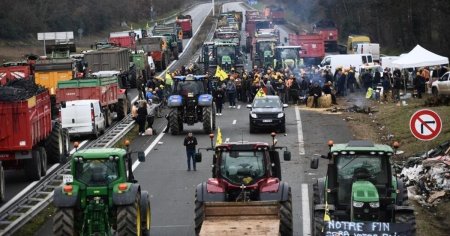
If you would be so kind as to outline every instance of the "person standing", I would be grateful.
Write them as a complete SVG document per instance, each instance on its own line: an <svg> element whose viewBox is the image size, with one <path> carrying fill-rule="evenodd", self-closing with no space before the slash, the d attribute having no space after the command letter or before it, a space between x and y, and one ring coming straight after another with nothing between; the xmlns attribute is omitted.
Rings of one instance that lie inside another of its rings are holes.
<svg viewBox="0 0 450 236"><path fill-rule="evenodd" d="M319 98L320 98L322 94L322 90L318 83L316 82L313 87L312 87L310 92L310 96L313 96L313 108L319 108Z"/></svg>
<svg viewBox="0 0 450 236"><path fill-rule="evenodd" d="M191 159L192 161L194 171L196 171L196 162L194 157L195 153L195 149L197 144L197 139L193 136L192 132L189 132L187 136L184 140L184 145L186 148L187 160L187 164L188 168L187 171L190 171L191 169Z"/></svg>
<svg viewBox="0 0 450 236"><path fill-rule="evenodd" d="M152 135L156 135L157 134L153 127L152 127L154 122L156 110L156 106L154 105L153 104L152 100L150 99L147 104L147 115L146 119L147 123L147 129L150 128L152 129Z"/></svg>
<svg viewBox="0 0 450 236"><path fill-rule="evenodd" d="M216 113L217 116L221 116L222 115L223 101L225 95L223 90L222 88L218 88L214 95L217 112Z"/></svg>
<svg viewBox="0 0 450 236"><path fill-rule="evenodd" d="M142 101L139 105L139 107L137 111L137 118L136 120L139 126L139 135L144 135L145 133L145 124L148 113L147 110L147 103L144 101Z"/></svg>
<svg viewBox="0 0 450 236"><path fill-rule="evenodd" d="M229 108L236 108L235 100L236 92L236 86L234 77L231 77L229 82L227 83L226 88L229 101Z"/></svg>

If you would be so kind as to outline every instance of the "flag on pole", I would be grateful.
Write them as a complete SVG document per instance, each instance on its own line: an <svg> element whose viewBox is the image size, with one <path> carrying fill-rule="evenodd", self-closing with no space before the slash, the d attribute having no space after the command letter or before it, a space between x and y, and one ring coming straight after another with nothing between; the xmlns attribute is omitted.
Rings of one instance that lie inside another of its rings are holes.
<svg viewBox="0 0 450 236"><path fill-rule="evenodd" d="M261 88L260 88L255 96L258 97L265 97L266 95L263 89Z"/></svg>
<svg viewBox="0 0 450 236"><path fill-rule="evenodd" d="M222 136L221 131L219 126L217 130L217 131L216 146L222 144Z"/></svg>
<svg viewBox="0 0 450 236"><path fill-rule="evenodd" d="M215 77L219 77L221 81L222 81L228 78L228 74L222 69L219 67L221 66L217 66L216 70Z"/></svg>

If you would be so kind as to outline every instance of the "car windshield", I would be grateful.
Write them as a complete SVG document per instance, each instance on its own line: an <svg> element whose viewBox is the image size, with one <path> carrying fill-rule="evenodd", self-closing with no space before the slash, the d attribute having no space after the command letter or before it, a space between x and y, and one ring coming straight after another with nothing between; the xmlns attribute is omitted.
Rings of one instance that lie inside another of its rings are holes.
<svg viewBox="0 0 450 236"><path fill-rule="evenodd" d="M221 167L220 171L222 176L227 179L234 183L239 184L251 184L255 180L260 178L264 176L265 172L264 163L264 152L260 151L233 151L229 152L222 152Z"/></svg>
<svg viewBox="0 0 450 236"><path fill-rule="evenodd" d="M253 103L253 108L277 108L281 107L281 103L279 99L275 98L262 98L260 99L255 99Z"/></svg>
<svg viewBox="0 0 450 236"><path fill-rule="evenodd" d="M197 80L190 80L186 81L179 81L177 85L177 91L178 91L180 95L188 97L192 95L193 96L204 93L203 81Z"/></svg>
<svg viewBox="0 0 450 236"><path fill-rule="evenodd" d="M388 167L388 160L386 156L364 155L340 155L336 158L337 168L337 181L339 185L339 194L338 199L341 204L350 204L350 199L351 191L352 184L355 180L364 176L364 179L371 181L375 185L383 185L387 184L388 180L387 172L385 171Z"/></svg>
<svg viewBox="0 0 450 236"><path fill-rule="evenodd" d="M77 162L76 167L76 174L75 178L79 181L84 183L89 186L100 186L107 185L117 179L119 175L119 170L117 161L113 160L105 159L97 159L89 160L85 159L81 162Z"/></svg>

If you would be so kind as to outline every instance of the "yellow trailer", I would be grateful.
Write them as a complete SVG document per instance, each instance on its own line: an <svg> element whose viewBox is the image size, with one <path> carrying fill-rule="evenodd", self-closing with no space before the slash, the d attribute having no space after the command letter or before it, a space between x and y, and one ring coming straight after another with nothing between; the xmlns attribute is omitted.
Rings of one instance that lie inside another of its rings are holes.
<svg viewBox="0 0 450 236"><path fill-rule="evenodd" d="M55 95L56 90L58 81L62 81L71 80L73 77L73 68L71 60L46 60L42 61L38 61L35 66L35 80L36 84L42 85L50 90L51 95Z"/></svg>

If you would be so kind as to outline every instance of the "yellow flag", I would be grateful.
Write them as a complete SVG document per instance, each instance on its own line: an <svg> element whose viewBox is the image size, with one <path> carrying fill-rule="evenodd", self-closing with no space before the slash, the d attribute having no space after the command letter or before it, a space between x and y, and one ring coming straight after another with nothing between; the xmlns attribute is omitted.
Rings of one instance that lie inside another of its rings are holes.
<svg viewBox="0 0 450 236"><path fill-rule="evenodd" d="M221 132L220 127L218 127L217 134L216 142L216 146L222 144L222 136Z"/></svg>
<svg viewBox="0 0 450 236"><path fill-rule="evenodd" d="M215 77L219 77L221 81L222 81L228 78L228 74L222 69L219 67L221 66L217 66L216 70Z"/></svg>
<svg viewBox="0 0 450 236"><path fill-rule="evenodd" d="M263 88L259 89L256 95L256 97L265 97L266 95L263 89L261 89Z"/></svg>

